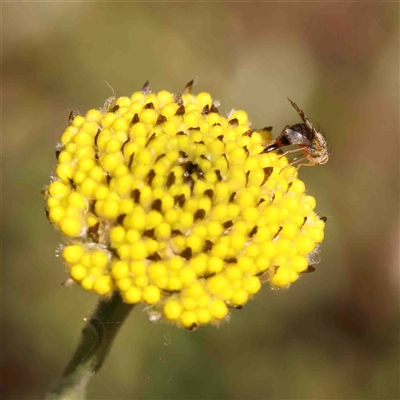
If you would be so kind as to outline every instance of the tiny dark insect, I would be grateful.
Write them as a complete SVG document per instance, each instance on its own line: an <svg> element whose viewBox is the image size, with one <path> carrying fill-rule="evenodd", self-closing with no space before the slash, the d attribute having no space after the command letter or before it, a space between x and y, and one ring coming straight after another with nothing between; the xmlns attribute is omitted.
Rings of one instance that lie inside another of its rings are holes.
<svg viewBox="0 0 400 400"><path fill-rule="evenodd" d="M304 154L300 157L297 157L289 163L292 165L297 164L298 169L301 166L313 166L319 164L324 164L329 160L329 155L326 141L321 133L314 127L305 114L293 101L288 98L289 101L296 110L304 122L290 126L286 126L278 138L266 146L262 153L267 153L281 148L285 146L298 145L298 148L286 151L282 156L300 151Z"/></svg>

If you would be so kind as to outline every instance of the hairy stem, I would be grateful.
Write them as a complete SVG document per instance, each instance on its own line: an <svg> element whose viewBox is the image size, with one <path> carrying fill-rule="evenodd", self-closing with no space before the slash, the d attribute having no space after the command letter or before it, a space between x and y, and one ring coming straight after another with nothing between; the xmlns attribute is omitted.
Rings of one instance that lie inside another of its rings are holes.
<svg viewBox="0 0 400 400"><path fill-rule="evenodd" d="M124 304L121 297L118 292L114 292L110 299L102 299L83 329L81 339L73 356L66 368L62 376L53 389L46 397L48 400L53 399L84 399L87 385L93 375L99 370L106 358L116 335L134 305Z"/></svg>

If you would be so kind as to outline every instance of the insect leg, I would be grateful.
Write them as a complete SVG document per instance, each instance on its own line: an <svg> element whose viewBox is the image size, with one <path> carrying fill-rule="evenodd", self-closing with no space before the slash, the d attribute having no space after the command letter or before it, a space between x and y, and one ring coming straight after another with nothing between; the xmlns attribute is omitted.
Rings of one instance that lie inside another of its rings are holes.
<svg viewBox="0 0 400 400"><path fill-rule="evenodd" d="M287 151L282 154L280 158L281 158L289 154L296 153L294 152L302 151L302 148L298 148L300 147L290 150Z"/></svg>
<svg viewBox="0 0 400 400"><path fill-rule="evenodd" d="M298 164L296 167L298 171L301 166L315 166L316 164L311 161L310 160L307 156L304 156L297 159L292 160L289 165L293 165ZM306 160L310 161L308 163L304 163L305 159Z"/></svg>

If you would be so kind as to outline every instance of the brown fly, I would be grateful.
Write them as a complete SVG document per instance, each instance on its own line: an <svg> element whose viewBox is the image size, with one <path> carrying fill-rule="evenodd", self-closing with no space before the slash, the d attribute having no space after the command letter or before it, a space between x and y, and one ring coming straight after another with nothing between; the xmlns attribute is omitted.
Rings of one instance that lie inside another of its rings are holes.
<svg viewBox="0 0 400 400"><path fill-rule="evenodd" d="M298 148L286 151L283 155L285 155L301 151L303 155L292 160L290 164L291 165L297 164L298 167L303 166L313 166L319 164L324 164L329 160L329 155L326 141L321 133L314 127L301 109L293 101L288 98L289 101L296 110L304 122L290 126L286 126L278 138L266 146L262 153L267 153L281 148L285 146L298 145Z"/></svg>

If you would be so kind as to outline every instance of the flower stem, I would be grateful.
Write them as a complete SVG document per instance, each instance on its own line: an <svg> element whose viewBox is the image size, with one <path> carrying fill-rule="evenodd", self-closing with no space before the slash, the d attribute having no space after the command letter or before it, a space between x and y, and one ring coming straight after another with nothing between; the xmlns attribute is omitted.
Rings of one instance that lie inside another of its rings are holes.
<svg viewBox="0 0 400 400"><path fill-rule="evenodd" d="M100 300L99 304L83 329L81 339L73 356L66 368L62 376L50 393L46 397L48 400L53 399L62 400L73 399L84 399L87 385L93 375L99 370L106 358L116 335L122 324L134 306L123 302L119 292L114 292L110 298Z"/></svg>

